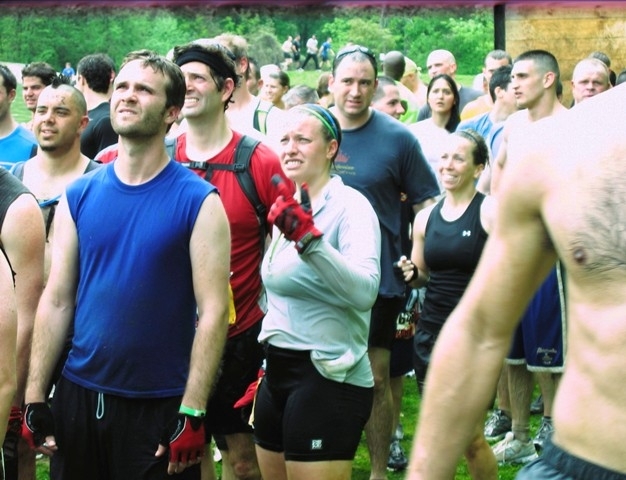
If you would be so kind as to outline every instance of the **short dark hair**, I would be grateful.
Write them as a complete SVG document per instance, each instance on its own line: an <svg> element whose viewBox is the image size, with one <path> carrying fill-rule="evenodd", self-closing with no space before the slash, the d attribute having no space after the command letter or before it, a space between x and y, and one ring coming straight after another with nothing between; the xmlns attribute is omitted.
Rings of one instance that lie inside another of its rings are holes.
<svg viewBox="0 0 626 480"><path fill-rule="evenodd" d="M514 63L525 60L530 60L534 62L543 73L551 72L555 74L556 78L555 85L560 78L560 71L557 59L553 54L545 50L529 50L519 55L514 61Z"/></svg>
<svg viewBox="0 0 626 480"><path fill-rule="evenodd" d="M166 108L173 106L180 108L184 105L186 90L186 83L181 70L176 64L165 57L151 50L145 49L129 52L122 62L120 69L124 67L129 62L137 60L141 61L143 67L150 67L156 72L162 73L168 80L166 84Z"/></svg>
<svg viewBox="0 0 626 480"><path fill-rule="evenodd" d="M57 77L57 72L51 65L46 62L34 62L25 66L22 70L22 78L27 77L36 77L40 79L46 86L51 84L54 78Z"/></svg>
<svg viewBox="0 0 626 480"><path fill-rule="evenodd" d="M603 62L607 67L609 69L611 65L611 61L607 54L603 52L599 51L595 51L590 54L588 58L595 58Z"/></svg>
<svg viewBox="0 0 626 480"><path fill-rule="evenodd" d="M3 84L7 93L13 90L16 90L17 86L17 79L8 67L4 64L0 64L0 75L3 80Z"/></svg>
<svg viewBox="0 0 626 480"><path fill-rule="evenodd" d="M116 72L115 64L113 60L109 55L102 53L96 53L85 56L81 59L77 66L77 74L84 78L89 88L95 92L107 94L113 77Z"/></svg>
<svg viewBox="0 0 626 480"><path fill-rule="evenodd" d="M53 81L47 88L57 89L69 91L81 115L87 115L87 106L86 101L83 94L75 87L71 85L71 79L66 76L60 75L53 80Z"/></svg>
<svg viewBox="0 0 626 480"><path fill-rule="evenodd" d="M343 60L348 56L358 61L368 60L374 69L374 76L377 77L378 73L378 67L376 58L373 52L366 47L358 45L348 45L337 52L333 62L332 72L335 73L336 69Z"/></svg>
<svg viewBox="0 0 626 480"><path fill-rule="evenodd" d="M489 83L489 92L491 97L494 102L496 98L495 91L497 87L507 90L511 81L511 77L512 65L504 65L495 70L493 73Z"/></svg>
<svg viewBox="0 0 626 480"><path fill-rule="evenodd" d="M385 86L393 85L397 85L395 80L391 76L385 75L381 75L377 77L378 83L376 90L373 96L372 101L377 101L382 98L385 94L384 89Z"/></svg>
<svg viewBox="0 0 626 480"><path fill-rule="evenodd" d="M173 60L179 67L192 61L197 61L203 63L209 67L210 74L220 92L225 86L225 80L229 78L233 80L235 88L240 84L240 76L236 74L235 56L227 47L217 42L200 44L193 42L189 44L174 47L173 56ZM232 97L232 95L224 102L224 109L226 109Z"/></svg>
<svg viewBox="0 0 626 480"><path fill-rule="evenodd" d="M485 60L485 61L489 58L491 58L495 60L502 60L506 59L510 65L513 61L511 56L507 51L500 49L496 49L491 51L486 55Z"/></svg>
<svg viewBox="0 0 626 480"><path fill-rule="evenodd" d="M487 165L489 162L489 150L483 137L476 131L472 129L464 129L453 132L453 134L468 139L474 146L472 153L473 155L473 165Z"/></svg>

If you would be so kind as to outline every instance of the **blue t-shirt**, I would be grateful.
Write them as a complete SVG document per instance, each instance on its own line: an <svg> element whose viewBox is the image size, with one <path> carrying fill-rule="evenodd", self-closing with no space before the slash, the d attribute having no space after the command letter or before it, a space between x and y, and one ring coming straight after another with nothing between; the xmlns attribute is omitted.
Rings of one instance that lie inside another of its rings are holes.
<svg viewBox="0 0 626 480"><path fill-rule="evenodd" d="M331 48L331 44L327 41L322 44L321 48L321 52L320 52L322 59L327 60L329 56Z"/></svg>
<svg viewBox="0 0 626 480"><path fill-rule="evenodd" d="M65 67L62 71L62 75L63 75L71 79L75 74L75 70L71 67Z"/></svg>
<svg viewBox="0 0 626 480"><path fill-rule="evenodd" d="M478 133L486 140L488 137L489 133L493 126L493 124L490 118L489 112L487 112L464 121L460 122L456 129L458 131L469 129L475 130Z"/></svg>
<svg viewBox="0 0 626 480"><path fill-rule="evenodd" d="M342 177L344 183L360 191L370 202L378 217L381 229L382 248L381 253L381 281L379 294L384 297L403 297L406 289L401 271L393 266L402 254L401 236L409 233L402 231L402 210L401 194L406 193L409 205L414 205L439 195L440 191L434 172L425 159L416 137L399 121L383 113L372 110L370 119L362 126L356 129L342 131L343 136L339 153L335 161L336 172Z"/></svg>
<svg viewBox="0 0 626 480"><path fill-rule="evenodd" d="M492 159L496 159L501 142L501 135L504 124L503 121L494 125L490 117L490 112L488 112L462 122L457 126L456 131L467 129L472 129L479 133L482 136L490 150Z"/></svg>
<svg viewBox="0 0 626 480"><path fill-rule="evenodd" d="M0 165L9 170L13 164L18 162L27 160L33 156L33 152L36 152L37 142L33 133L27 129L22 125L18 125L9 135L0 139Z"/></svg>
<svg viewBox="0 0 626 480"><path fill-rule="evenodd" d="M113 163L81 177L67 188L67 199L77 231L79 250L79 274L72 346L63 373L66 378L88 389L131 398L159 398L182 395L187 379L195 328L197 307L194 294L190 254L190 239L198 213L205 199L216 188L173 160L162 171L146 184L133 186L122 183L116 176Z"/></svg>

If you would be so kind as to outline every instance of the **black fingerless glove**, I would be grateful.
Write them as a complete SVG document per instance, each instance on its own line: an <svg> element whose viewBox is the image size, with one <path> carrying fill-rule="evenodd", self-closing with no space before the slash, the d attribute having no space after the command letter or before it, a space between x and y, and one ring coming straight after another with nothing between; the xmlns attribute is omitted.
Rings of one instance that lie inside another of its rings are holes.
<svg viewBox="0 0 626 480"><path fill-rule="evenodd" d="M34 449L43 444L47 436L54 435L54 421L52 413L48 404L44 402L27 403L24 413L21 429L21 434L31 448Z"/></svg>

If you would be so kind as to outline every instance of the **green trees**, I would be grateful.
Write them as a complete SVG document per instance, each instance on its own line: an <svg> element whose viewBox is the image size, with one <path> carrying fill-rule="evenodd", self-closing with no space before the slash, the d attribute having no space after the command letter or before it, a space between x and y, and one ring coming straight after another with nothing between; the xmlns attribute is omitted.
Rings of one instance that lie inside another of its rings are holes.
<svg viewBox="0 0 626 480"><path fill-rule="evenodd" d="M281 60L280 45L288 35L301 34L304 43L313 32L322 41L328 36L332 36L335 52L348 42L360 43L380 54L393 49L402 51L423 66L428 52L437 48L450 49L457 58L460 73L472 74L480 71L484 55L493 48L493 11L487 7L427 8L417 7L307 7L271 6L214 8L208 2L206 6L157 8L122 8L82 6L41 8L36 6L3 8L0 12L0 30L2 34L0 45L0 61L24 63L37 60L47 61L60 70L66 61L76 64L82 56L97 52L106 52L118 63L131 49L148 48L166 54L173 46L199 38L211 37L226 31L243 35L250 43L250 53L262 63L273 63Z"/></svg>

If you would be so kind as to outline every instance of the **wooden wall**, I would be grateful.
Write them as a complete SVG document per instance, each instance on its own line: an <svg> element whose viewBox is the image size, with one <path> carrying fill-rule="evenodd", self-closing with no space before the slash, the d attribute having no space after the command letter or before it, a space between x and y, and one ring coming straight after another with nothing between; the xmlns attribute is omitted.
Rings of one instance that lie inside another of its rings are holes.
<svg viewBox="0 0 626 480"><path fill-rule="evenodd" d="M572 98L570 84L573 69L577 62L594 51L601 51L607 54L611 61L611 69L617 73L626 68L626 2L538 2L538 6L523 4L516 5L512 3L505 5L505 32L506 50L514 57L527 50L542 49L549 51L555 55L559 63L564 90L563 104L569 106Z"/></svg>

